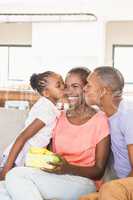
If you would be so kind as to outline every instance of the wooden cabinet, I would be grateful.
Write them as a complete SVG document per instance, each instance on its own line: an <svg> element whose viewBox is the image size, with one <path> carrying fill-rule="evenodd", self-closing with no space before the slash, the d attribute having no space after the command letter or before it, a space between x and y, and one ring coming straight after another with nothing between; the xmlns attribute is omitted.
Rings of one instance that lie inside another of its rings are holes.
<svg viewBox="0 0 133 200"><path fill-rule="evenodd" d="M36 93L29 91L18 91L4 90L0 90L0 107L4 107L5 101L10 100L25 100L29 102L30 107L36 102L39 97L40 96Z"/></svg>

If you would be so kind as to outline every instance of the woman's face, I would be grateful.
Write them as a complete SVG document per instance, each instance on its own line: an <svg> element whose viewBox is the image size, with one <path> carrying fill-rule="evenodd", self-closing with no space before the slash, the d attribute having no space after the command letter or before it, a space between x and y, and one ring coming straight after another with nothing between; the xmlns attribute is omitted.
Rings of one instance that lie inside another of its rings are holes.
<svg viewBox="0 0 133 200"><path fill-rule="evenodd" d="M65 81L65 93L67 97L69 102L70 108L74 108L73 109L78 107L80 105L85 102L84 99L83 91L84 85L84 84L79 75L75 73L68 73L68 74Z"/></svg>

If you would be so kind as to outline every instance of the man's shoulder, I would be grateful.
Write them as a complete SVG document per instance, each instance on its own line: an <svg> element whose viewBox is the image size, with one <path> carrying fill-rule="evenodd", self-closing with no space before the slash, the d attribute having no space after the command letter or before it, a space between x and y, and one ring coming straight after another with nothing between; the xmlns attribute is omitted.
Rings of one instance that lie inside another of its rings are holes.
<svg viewBox="0 0 133 200"><path fill-rule="evenodd" d="M122 100L119 106L118 111L118 112L122 113L120 112L128 114L128 112L133 112L133 101L129 100L125 98L125 99Z"/></svg>
<svg viewBox="0 0 133 200"><path fill-rule="evenodd" d="M123 99L125 100L122 100L119 106L118 113L117 113L119 120L119 121L122 126L123 122L125 124L128 122L126 121L131 121L133 116L133 101L127 99Z"/></svg>
<svg viewBox="0 0 133 200"><path fill-rule="evenodd" d="M114 121L119 121L120 124L120 121L132 119L133 113L133 101L131 101L127 99L123 99L120 103L118 109L116 113L113 114L115 115L112 115L109 119L110 122L116 120Z"/></svg>

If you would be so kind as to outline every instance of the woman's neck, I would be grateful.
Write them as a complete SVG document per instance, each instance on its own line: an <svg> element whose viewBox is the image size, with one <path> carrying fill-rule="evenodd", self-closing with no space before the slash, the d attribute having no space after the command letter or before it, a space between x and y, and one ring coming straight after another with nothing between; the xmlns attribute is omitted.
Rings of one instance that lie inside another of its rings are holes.
<svg viewBox="0 0 133 200"><path fill-rule="evenodd" d="M77 107L71 109L71 107L68 111L69 114L78 116L80 113L80 115L85 112L88 111L89 108L86 104L82 104Z"/></svg>
<svg viewBox="0 0 133 200"><path fill-rule="evenodd" d="M68 110L66 114L67 118L68 119L70 123L77 125L81 125L87 122L96 112L96 110L95 109L90 107L86 105L80 105L79 107L72 110Z"/></svg>

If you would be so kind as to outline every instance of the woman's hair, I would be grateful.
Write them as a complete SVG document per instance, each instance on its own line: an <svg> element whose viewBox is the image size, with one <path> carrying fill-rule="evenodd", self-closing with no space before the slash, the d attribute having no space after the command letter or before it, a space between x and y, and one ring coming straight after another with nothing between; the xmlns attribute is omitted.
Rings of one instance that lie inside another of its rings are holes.
<svg viewBox="0 0 133 200"><path fill-rule="evenodd" d="M117 69L113 67L105 66L101 66L103 67L99 67L95 69L94 70L94 71L100 78L105 86L109 86L112 90L115 93L113 94L117 93L115 94L119 93L121 95L122 92L124 87L124 78L121 72Z"/></svg>
<svg viewBox="0 0 133 200"><path fill-rule="evenodd" d="M51 71L45 71L47 72L36 74L34 73L30 78L30 84L33 90L35 90L40 94L41 94L43 90L47 87L48 83L48 78L55 73Z"/></svg>
<svg viewBox="0 0 133 200"><path fill-rule="evenodd" d="M88 75L92 72L86 67L74 67L76 68L72 68L68 73L69 74L75 74L79 75L84 85L88 84L87 83L87 79Z"/></svg>

